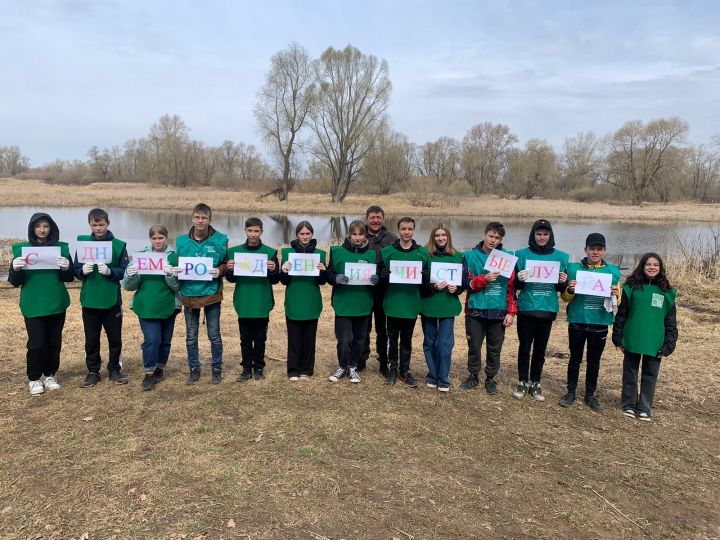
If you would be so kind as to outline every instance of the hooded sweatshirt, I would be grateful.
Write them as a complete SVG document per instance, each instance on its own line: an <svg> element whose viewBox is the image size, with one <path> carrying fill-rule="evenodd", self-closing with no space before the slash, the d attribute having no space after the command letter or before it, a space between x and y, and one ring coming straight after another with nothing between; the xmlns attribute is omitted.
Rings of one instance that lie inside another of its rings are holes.
<svg viewBox="0 0 720 540"><path fill-rule="evenodd" d="M24 317L31 318L57 314L65 311L70 304L70 297L63 283L75 280L71 264L67 270L53 269L41 270L13 269L11 264L7 280L15 287L21 287L20 298L20 310ZM60 247L60 256L67 258L69 262L71 257L67 243L59 241L59 227L47 213L37 213L32 216L28 225L28 242L22 242L12 246L13 258L22 256L22 247L48 247L55 246ZM34 229L36 223L42 219L47 220L50 225L50 230L46 242L41 242L35 234Z"/></svg>
<svg viewBox="0 0 720 540"><path fill-rule="evenodd" d="M534 283L522 282L517 280L516 287L519 291L518 298L518 311L523 315L527 316L554 320L559 310L557 292L565 289L567 282L563 284ZM528 260L551 261L560 262L560 272L566 273L570 255L554 248L555 244L554 233L549 221L542 219L536 221L531 228L527 248L519 250L514 254L518 257L517 266L519 271L526 270ZM535 238L535 232L539 229L547 229L550 233L549 241L543 246L538 245Z"/></svg>
<svg viewBox="0 0 720 540"><path fill-rule="evenodd" d="M292 276L282 271L279 275L280 282L286 285L285 304L285 310L286 318L292 320L310 320L317 319L322 311L322 299L319 286L325 284L327 280L326 271L320 271L319 276ZM319 253L321 264L326 264L326 253L320 250L316 250L317 240L312 238L307 245L303 245L297 240L292 240L290 247L282 248L280 266L288 261L290 253Z"/></svg>

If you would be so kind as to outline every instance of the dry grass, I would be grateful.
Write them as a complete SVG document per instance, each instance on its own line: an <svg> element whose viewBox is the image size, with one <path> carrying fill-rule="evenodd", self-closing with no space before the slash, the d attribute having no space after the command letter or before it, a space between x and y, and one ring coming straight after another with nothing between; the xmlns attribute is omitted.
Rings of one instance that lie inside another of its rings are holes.
<svg viewBox="0 0 720 540"><path fill-rule="evenodd" d="M718 313L691 311L682 306L698 302L695 291L682 290L679 315L681 341L675 355L664 361L658 387L654 422L647 424L626 419L618 409L621 357L615 350L606 350L601 373L600 398L608 407L604 415L593 414L582 404L565 411L556 405L565 379L567 339L563 316L553 331L544 381L548 401L543 404L511 398L517 343L514 329L507 334L499 395L491 398L482 391L464 392L455 387L447 396L428 389L386 388L378 376L374 360L360 385L328 383L325 378L336 366L331 309L325 308L319 327L316 378L292 384L284 376L285 340L282 286L275 287L278 307L272 314L268 352L268 380L240 385L233 381L239 370L239 338L229 298L224 302L222 318L227 379L221 386L211 386L207 372L195 388L184 385L186 371L182 316L178 320L167 380L153 392L141 392L140 332L135 316L126 309L124 367L132 382L124 388L103 383L91 390L77 388L85 373L77 287L71 290L72 301L65 330L59 392L31 398L25 383L25 336L17 305L17 291L0 284L0 338L5 345L0 353L0 431L3 449L0 459L0 538L121 538L459 538L478 537L591 538L674 537L711 538L720 536L720 473ZM457 318L453 384L463 377L466 357L461 318ZM412 363L416 375L424 374L419 326ZM207 367L208 340L202 339L201 354ZM718 282L706 284L716 294ZM330 288L323 288L327 307Z"/></svg>
<svg viewBox="0 0 720 540"><path fill-rule="evenodd" d="M307 193L291 193L289 201L282 203L270 198L258 200L258 192L236 191L225 191L208 188L181 188L158 187L141 184L91 184L86 186L52 185L33 180L1 179L0 184L4 194L2 205L43 207L54 206L111 206L124 208L165 209L186 211L200 201L204 201L216 210L245 212L347 215L362 215L368 206L380 203L389 215L442 216L450 214L457 216L514 217L533 219L538 217L570 219L607 219L619 221L674 221L717 222L720 205L684 203L668 204L644 204L639 207L601 203L586 203L540 199L522 200L500 199L496 197L466 198L439 194L434 197L439 203L435 206L424 206L424 202L411 194L383 196L367 195L350 195L343 204L332 204L328 195ZM415 200L418 205L413 205L410 200Z"/></svg>

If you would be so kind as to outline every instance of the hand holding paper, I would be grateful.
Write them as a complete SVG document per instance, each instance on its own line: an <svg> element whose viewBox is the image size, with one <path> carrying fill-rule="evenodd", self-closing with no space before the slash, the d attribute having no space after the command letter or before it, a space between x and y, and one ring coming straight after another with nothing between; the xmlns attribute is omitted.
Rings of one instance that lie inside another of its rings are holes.
<svg viewBox="0 0 720 540"><path fill-rule="evenodd" d="M64 271L68 269L70 265L70 261L65 257L58 257L57 260L57 264L60 269Z"/></svg>
<svg viewBox="0 0 720 540"><path fill-rule="evenodd" d="M99 273L104 274L102 275L108 276L112 273L110 269L106 264L101 262L97 264Z"/></svg>
<svg viewBox="0 0 720 540"><path fill-rule="evenodd" d="M517 275L519 281L524 282L528 279L529 275L529 274L528 270L521 270L523 271L519 271Z"/></svg>
<svg viewBox="0 0 720 540"><path fill-rule="evenodd" d="M127 275L130 277L134 277L138 272L137 268L132 264L129 264L126 270Z"/></svg>
<svg viewBox="0 0 720 540"><path fill-rule="evenodd" d="M17 271L25 267L26 263L25 259L22 257L16 257L12 262L13 269Z"/></svg>
<svg viewBox="0 0 720 540"><path fill-rule="evenodd" d="M93 264L88 262L88 263L83 264L82 269L82 271L84 275L88 275L93 272Z"/></svg>
<svg viewBox="0 0 720 540"><path fill-rule="evenodd" d="M292 266L291 262L289 261L287 261L282 265L281 270L284 273L288 273L290 270Z"/></svg>

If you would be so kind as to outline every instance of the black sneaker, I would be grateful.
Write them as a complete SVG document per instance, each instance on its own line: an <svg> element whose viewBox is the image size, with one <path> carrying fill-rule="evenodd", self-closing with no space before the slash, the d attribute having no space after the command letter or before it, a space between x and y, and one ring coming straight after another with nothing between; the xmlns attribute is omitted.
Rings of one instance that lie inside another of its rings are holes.
<svg viewBox="0 0 720 540"><path fill-rule="evenodd" d="M256 369L254 372L254 379L257 381L263 380L266 378L262 369Z"/></svg>
<svg viewBox="0 0 720 540"><path fill-rule="evenodd" d="M569 407L574 403L576 399L576 395L572 392L567 392L559 401L559 405L563 407Z"/></svg>
<svg viewBox="0 0 720 540"><path fill-rule="evenodd" d="M400 374L399 379L409 387L416 388L418 385L417 381L410 372L404 374Z"/></svg>
<svg viewBox="0 0 720 540"><path fill-rule="evenodd" d="M80 388L88 388L96 386L101 380L101 375L97 372L89 372L84 380L80 386Z"/></svg>
<svg viewBox="0 0 720 540"><path fill-rule="evenodd" d="M248 370L243 370L241 374L237 377L236 381L239 382L246 382L252 379L253 375L252 376L252 371Z"/></svg>
<svg viewBox="0 0 720 540"><path fill-rule="evenodd" d="M461 382L460 388L466 390L470 390L474 389L479 385L479 381L478 377L474 375L470 375L462 384Z"/></svg>
<svg viewBox="0 0 720 540"><path fill-rule="evenodd" d="M222 371L223 370L217 369L213 369L212 372L212 376L211 383L214 384L219 384L221 383L223 378Z"/></svg>
<svg viewBox="0 0 720 540"><path fill-rule="evenodd" d="M142 381L141 387L143 391L149 391L153 390L157 382L155 375L151 373L146 373Z"/></svg>
<svg viewBox="0 0 720 540"><path fill-rule="evenodd" d="M602 404L601 404L594 395L590 396L584 398L584 401L587 406L590 407L593 412L599 413L603 412L604 408Z"/></svg>
<svg viewBox="0 0 720 540"><path fill-rule="evenodd" d="M490 377L485 380L484 386L486 391L489 395L495 395L498 393L497 382L495 378L496 377Z"/></svg>
<svg viewBox="0 0 720 540"><path fill-rule="evenodd" d="M158 383L163 381L164 379L164 372L163 368L156 368L153 373L156 382Z"/></svg>
<svg viewBox="0 0 720 540"><path fill-rule="evenodd" d="M199 381L201 373L201 371L199 368L195 369L191 368L190 373L187 379L186 384L189 385L194 385Z"/></svg>
<svg viewBox="0 0 720 540"><path fill-rule="evenodd" d="M124 376L120 370L116 371L111 371L109 374L109 379L113 382L118 385L123 385L128 384L128 378Z"/></svg>
<svg viewBox="0 0 720 540"><path fill-rule="evenodd" d="M389 370L388 373L385 378L385 384L390 386L394 386L396 384L398 376L397 371L393 370Z"/></svg>

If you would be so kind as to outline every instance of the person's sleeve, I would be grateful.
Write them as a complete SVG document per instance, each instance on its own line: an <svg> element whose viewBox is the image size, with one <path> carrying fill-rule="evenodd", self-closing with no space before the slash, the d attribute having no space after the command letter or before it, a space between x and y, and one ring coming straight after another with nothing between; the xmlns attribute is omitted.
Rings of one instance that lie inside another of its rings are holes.
<svg viewBox="0 0 720 540"><path fill-rule="evenodd" d="M272 272L268 272L268 278L271 285L276 284L280 282L280 266L278 260L277 252L276 250L271 260L275 263L275 270Z"/></svg>
<svg viewBox="0 0 720 540"><path fill-rule="evenodd" d="M79 262L78 258L76 253L73 259L72 265L74 276L81 281L85 281L86 275L82 271L83 263Z"/></svg>
<svg viewBox="0 0 720 540"><path fill-rule="evenodd" d="M180 283L177 275L173 274L170 275L165 274L165 281L167 286L174 292L178 292L180 287Z"/></svg>
<svg viewBox="0 0 720 540"><path fill-rule="evenodd" d="M319 286L321 286L327 283L328 280L327 267L326 265L326 270L321 270L318 276L315 277L315 283Z"/></svg>
<svg viewBox="0 0 720 540"><path fill-rule="evenodd" d="M226 242L225 251L225 255L222 261L218 264L218 268L219 272L218 279L221 280L223 276L227 273L227 268L228 256L227 254L228 246Z"/></svg>
<svg viewBox="0 0 720 540"><path fill-rule="evenodd" d="M326 273L327 284L328 282L332 286L336 286L335 279L338 274L334 266L333 260L331 258L327 266Z"/></svg>
<svg viewBox="0 0 720 540"><path fill-rule="evenodd" d="M140 284L140 275L136 274L133 276L129 276L126 271L124 276L121 282L121 287L127 291L133 291L137 290Z"/></svg>
<svg viewBox="0 0 720 540"><path fill-rule="evenodd" d="M561 299L566 302L571 302L574 298L575 297L574 293L570 293L566 288L562 291L561 295Z"/></svg>
<svg viewBox="0 0 720 540"><path fill-rule="evenodd" d="M123 278L127 267L129 263L129 259L126 247L123 247L119 260L117 267L110 267L111 272L110 276L106 276L112 281L120 282Z"/></svg>
<svg viewBox="0 0 720 540"><path fill-rule="evenodd" d="M617 312L614 319L612 333L612 342L614 346L621 348L624 334L624 329L629 311L629 302L626 294L624 290L621 291L621 302L619 303Z"/></svg>
<svg viewBox="0 0 720 540"><path fill-rule="evenodd" d="M278 274L278 278L280 283L286 286L288 286L291 282L291 280L292 276L291 276L287 273L280 271Z"/></svg>
<svg viewBox="0 0 720 540"><path fill-rule="evenodd" d="M18 287L24 284L25 277L25 273L23 269L18 270L14 270L11 262L9 269L8 278L8 282L14 287Z"/></svg>
<svg viewBox="0 0 720 540"><path fill-rule="evenodd" d="M663 344L659 352L663 357L668 356L674 352L678 337L678 331L676 317L676 305L673 306L665 317L664 321L665 331L665 335Z"/></svg>
<svg viewBox="0 0 720 540"><path fill-rule="evenodd" d="M517 315L518 311L518 307L515 292L515 272L513 272L508 280L507 293L507 304L508 308L507 313L511 315Z"/></svg>

